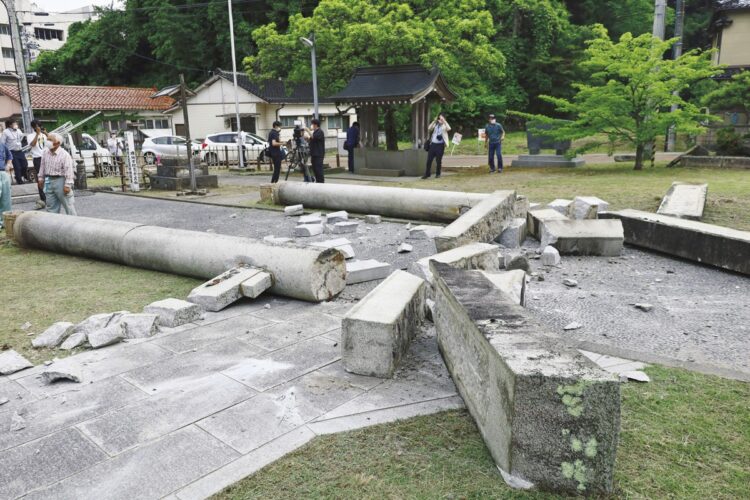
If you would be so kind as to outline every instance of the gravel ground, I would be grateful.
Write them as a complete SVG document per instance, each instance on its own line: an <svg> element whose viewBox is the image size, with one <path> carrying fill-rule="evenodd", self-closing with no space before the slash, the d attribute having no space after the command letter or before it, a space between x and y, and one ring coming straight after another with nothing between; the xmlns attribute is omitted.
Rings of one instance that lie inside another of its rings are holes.
<svg viewBox="0 0 750 500"><path fill-rule="evenodd" d="M747 277L657 254L627 247L620 258L564 257L559 268L543 268L539 260L530 261L534 270L544 281L532 277L527 291L527 307L539 314L541 320L563 338L616 348L658 357L738 371L750 377L750 281ZM291 237L297 219L275 211L212 206L109 194L78 197L77 204L80 215L145 223L163 226L260 238L268 235ZM415 247L412 253L398 254L396 250L408 234L405 224L385 222L379 225L361 224L357 234L317 236L298 240L308 242L344 237L352 242L357 259L375 259L390 263L394 268L405 269L418 259L435 253L434 242L427 240L407 240ZM343 303L358 300L379 283L370 282L347 287L337 300ZM650 313L634 308L633 303L648 303L654 305ZM561 283L565 277L578 280L578 287L570 288ZM573 322L581 323L581 329L564 332L563 327ZM31 209L29 205L20 205L14 208ZM530 249L535 244L528 240Z"/></svg>

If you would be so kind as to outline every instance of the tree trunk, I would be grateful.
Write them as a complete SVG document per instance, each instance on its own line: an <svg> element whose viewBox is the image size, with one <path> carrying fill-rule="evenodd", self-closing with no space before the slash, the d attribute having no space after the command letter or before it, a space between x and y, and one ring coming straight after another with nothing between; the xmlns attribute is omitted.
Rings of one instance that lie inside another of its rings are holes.
<svg viewBox="0 0 750 500"><path fill-rule="evenodd" d="M398 146L396 125L395 118L395 109L391 106L389 106L384 109L384 124L386 139L386 149L389 151L398 151Z"/></svg>
<svg viewBox="0 0 750 500"><path fill-rule="evenodd" d="M636 158L634 170L642 170L643 166L643 157L645 149L644 144L638 143L636 149Z"/></svg>

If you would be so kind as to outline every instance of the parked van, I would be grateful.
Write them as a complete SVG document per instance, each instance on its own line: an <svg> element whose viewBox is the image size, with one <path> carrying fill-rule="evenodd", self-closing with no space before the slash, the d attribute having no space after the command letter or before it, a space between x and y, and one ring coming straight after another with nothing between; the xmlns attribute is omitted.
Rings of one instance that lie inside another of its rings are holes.
<svg viewBox="0 0 750 500"><path fill-rule="evenodd" d="M97 155L97 161L104 167L108 167L113 161L109 152L106 148L102 146L90 135L82 132L80 144L76 145L74 142L71 134L67 134L64 145L70 153L74 160L83 160L86 170L87 176L93 176L95 171L95 164L94 155Z"/></svg>

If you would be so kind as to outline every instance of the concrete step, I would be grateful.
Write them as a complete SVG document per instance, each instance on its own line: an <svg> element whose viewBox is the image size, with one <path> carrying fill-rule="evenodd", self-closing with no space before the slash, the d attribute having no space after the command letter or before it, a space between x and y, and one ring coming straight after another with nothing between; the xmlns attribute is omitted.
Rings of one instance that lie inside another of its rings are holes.
<svg viewBox="0 0 750 500"><path fill-rule="evenodd" d="M405 175L405 170L385 169L379 169L365 168L357 170L357 174L362 175L368 176L389 177L400 177Z"/></svg>

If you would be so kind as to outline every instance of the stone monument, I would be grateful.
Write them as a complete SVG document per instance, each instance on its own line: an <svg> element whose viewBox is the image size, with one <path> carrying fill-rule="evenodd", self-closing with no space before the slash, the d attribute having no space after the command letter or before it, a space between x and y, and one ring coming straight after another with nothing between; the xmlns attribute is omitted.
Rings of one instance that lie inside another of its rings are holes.
<svg viewBox="0 0 750 500"><path fill-rule="evenodd" d="M530 121L527 125L527 144L530 154L528 155L521 155L511 163L511 167L575 167L584 165L585 161L581 157L568 158L564 155L571 146L571 140L557 140L548 135L544 135L544 131L552 130L553 125L549 124L536 124ZM541 154L542 149L555 149L555 155L545 154Z"/></svg>
<svg viewBox="0 0 750 500"><path fill-rule="evenodd" d="M156 169L156 175L151 175L150 180L152 189L177 191L190 189L190 170L189 166L184 164L184 160L178 160L162 159ZM194 165L196 177L196 188L213 188L218 187L218 176L209 174L208 165L198 165Z"/></svg>

